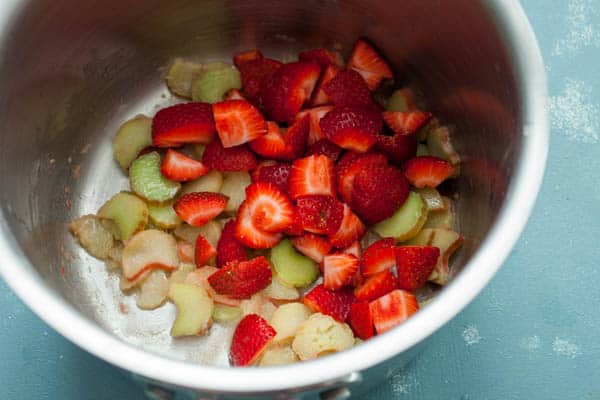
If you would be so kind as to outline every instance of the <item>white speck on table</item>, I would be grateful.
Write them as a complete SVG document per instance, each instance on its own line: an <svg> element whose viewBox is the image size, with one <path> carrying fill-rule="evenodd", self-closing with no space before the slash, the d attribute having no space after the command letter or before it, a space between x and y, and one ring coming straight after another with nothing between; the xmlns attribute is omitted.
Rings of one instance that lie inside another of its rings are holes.
<svg viewBox="0 0 600 400"><path fill-rule="evenodd" d="M478 344L482 339L482 338L477 327L473 325L470 325L466 327L462 333L462 337L465 342L466 345L469 346L476 344Z"/></svg>
<svg viewBox="0 0 600 400"><path fill-rule="evenodd" d="M552 349L555 354L568 358L574 359L580 354L580 350L578 345L572 341L567 339L563 339L556 337L552 343Z"/></svg>
<svg viewBox="0 0 600 400"><path fill-rule="evenodd" d="M532 335L534 336L525 337L521 339L518 346L530 352L535 352L537 351L541 348L542 344L542 342L538 335Z"/></svg>
<svg viewBox="0 0 600 400"><path fill-rule="evenodd" d="M594 15L598 15L598 9L597 4L595 5L593 0L573 0L568 6L565 22L565 31L560 40L556 42L552 51L552 56L561 56L575 53L580 51L587 47L600 47L600 32L594 24Z"/></svg>
<svg viewBox="0 0 600 400"><path fill-rule="evenodd" d="M407 394L418 385L417 377L411 373L402 372L393 376L391 380L391 389L394 394Z"/></svg>
<svg viewBox="0 0 600 400"><path fill-rule="evenodd" d="M597 115L600 115L600 105L592 102L592 88L583 81L569 78L567 78L562 92L550 98L550 112L552 128L563 133L570 139L586 143L600 143L600 120Z"/></svg>

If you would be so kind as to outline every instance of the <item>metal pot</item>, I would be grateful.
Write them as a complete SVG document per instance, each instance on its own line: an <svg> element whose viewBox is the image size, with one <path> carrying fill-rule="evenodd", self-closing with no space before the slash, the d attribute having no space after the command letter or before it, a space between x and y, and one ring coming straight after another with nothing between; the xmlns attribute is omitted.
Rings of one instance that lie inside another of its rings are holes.
<svg viewBox="0 0 600 400"><path fill-rule="evenodd" d="M26 304L55 329L86 350L122 368L165 385L221 395L269 395L290 396L294 393L328 390L323 396L343 398L349 390L360 391L380 383L390 371L403 365L414 355L423 341L465 307L489 281L505 259L526 223L543 176L548 144L545 77L541 57L531 28L517 0L395 1L296 1L96 0L83 3L73 0L3 0L0 9L0 273ZM165 67L176 56L208 60L230 60L231 53L257 47L270 56L284 57L301 49L339 44L347 51L358 36L369 36L389 58L401 80L425 92L429 108L444 121L455 124L455 143L464 160L458 186L458 230L468 238L454 262L455 278L423 311L399 327L347 352L285 367L236 369L219 366L226 343L221 336L201 342L174 343L164 336L172 309L150 313L137 312L132 305L129 315L120 314L118 304L131 301L119 293L116 282L99 262L82 253L67 232L66 221L95 210L111 195L128 184L112 159L111 140L120 122L142 111L152 116L157 106L169 103L162 79Z"/></svg>

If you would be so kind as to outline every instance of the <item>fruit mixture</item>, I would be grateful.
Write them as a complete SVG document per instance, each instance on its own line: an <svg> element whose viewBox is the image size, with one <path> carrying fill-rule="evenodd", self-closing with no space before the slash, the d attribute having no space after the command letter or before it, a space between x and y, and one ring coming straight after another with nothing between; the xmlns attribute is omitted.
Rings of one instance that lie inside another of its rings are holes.
<svg viewBox="0 0 600 400"><path fill-rule="evenodd" d="M418 108L415 94L405 87L393 91L393 72L379 51L365 39L357 40L346 63L340 53L321 48L299 52L298 61L285 63L265 57L258 49L234 55L232 65L224 63L199 64L177 58L170 68L165 81L173 94L191 101L160 109L153 117L138 116L124 123L114 139L114 157L129 178L131 190L115 194L93 215L84 216L70 223L70 231L90 254L105 261L108 268L121 274L121 290L134 293L140 309L155 309L170 300L178 310L170 333L174 338L205 334L214 323L235 325L229 356L231 366L276 365L311 359L348 348L399 325L420 308L415 294L429 282L443 286L449 279L449 258L463 240L453 229L452 200L435 189L446 180L457 176L460 159L452 145L449 130L430 113Z"/></svg>

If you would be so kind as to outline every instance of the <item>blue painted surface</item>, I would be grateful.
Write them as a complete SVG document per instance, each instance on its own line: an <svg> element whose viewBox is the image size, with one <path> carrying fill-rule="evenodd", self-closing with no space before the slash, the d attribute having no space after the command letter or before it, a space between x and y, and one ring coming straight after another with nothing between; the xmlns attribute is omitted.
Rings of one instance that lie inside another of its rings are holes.
<svg viewBox="0 0 600 400"><path fill-rule="evenodd" d="M600 291L597 286L600 281L600 185L600 70L597 63L600 46L600 0L525 0L523 4L538 36L547 67L551 98L552 134L548 168L539 200L524 234L500 273L476 300L436 336L429 347L401 373L369 395L369 399L458 399L462 400L499 399L600 399ZM116 369L77 348L54 332L34 315L0 281L0 399L144 399L143 393Z"/></svg>

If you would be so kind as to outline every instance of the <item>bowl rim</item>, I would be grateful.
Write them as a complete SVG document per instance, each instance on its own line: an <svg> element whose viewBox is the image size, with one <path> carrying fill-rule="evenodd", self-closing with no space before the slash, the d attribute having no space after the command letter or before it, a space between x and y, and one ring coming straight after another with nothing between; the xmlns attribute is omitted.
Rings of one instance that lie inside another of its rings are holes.
<svg viewBox="0 0 600 400"><path fill-rule="evenodd" d="M22 251L9 229L2 209L0 209L0 274L21 300L43 320L62 335L83 349L110 363L145 377L172 385L204 391L234 394L245 393L266 393L287 390L299 390L341 382L353 373L383 362L409 349L435 332L462 310L486 286L505 260L522 232L534 205L543 178L549 143L549 133L547 113L547 87L543 61L535 36L520 3L516 0L483 2L491 14L496 16L497 27L507 46L514 56L513 61L523 106L523 128L522 149L513 181L506 196L505 204L490 231L478 250L455 279L421 312L397 328L370 340L368 344L320 359L280 367L236 368L205 366L172 359L147 351L125 342L99 326L82 314L45 284ZM273 379L273 372L277 373L278 379ZM506 204L520 205L506 208ZM11 9L7 2L6 10Z"/></svg>

